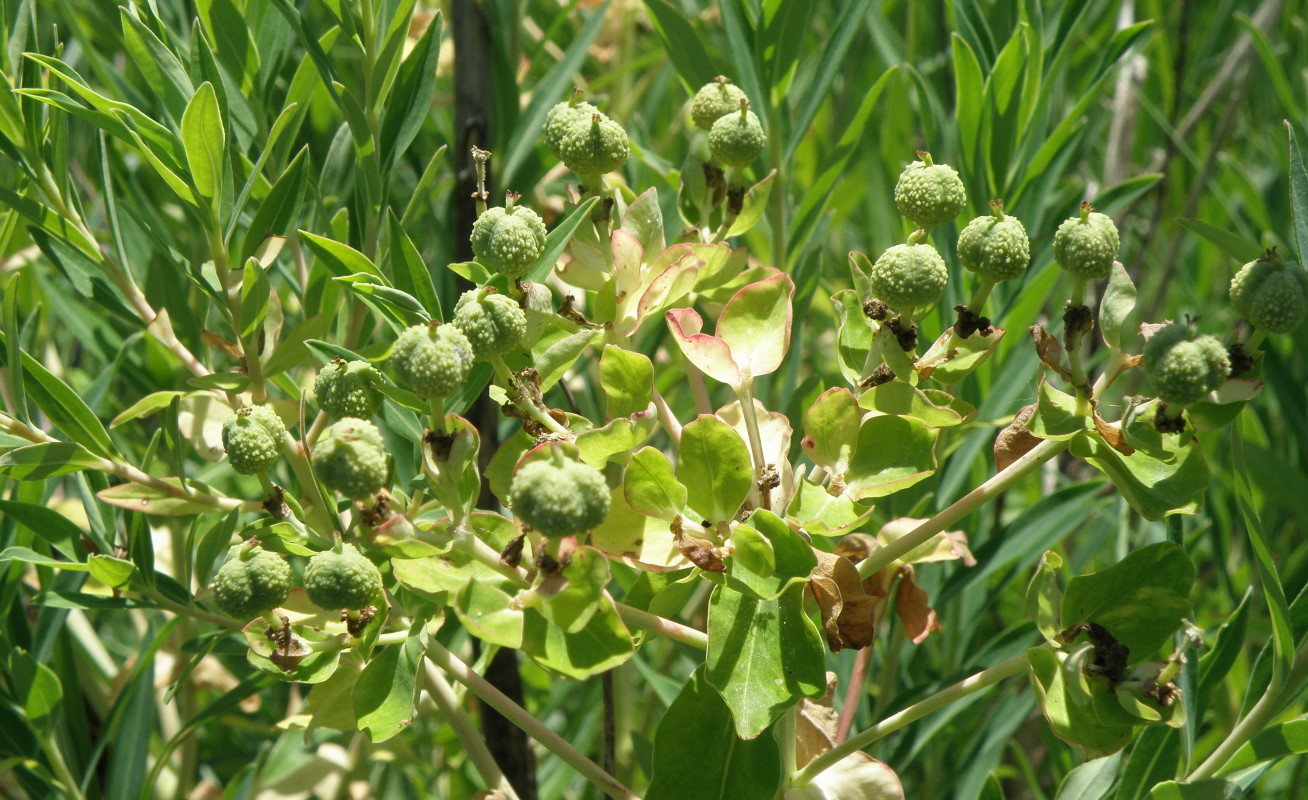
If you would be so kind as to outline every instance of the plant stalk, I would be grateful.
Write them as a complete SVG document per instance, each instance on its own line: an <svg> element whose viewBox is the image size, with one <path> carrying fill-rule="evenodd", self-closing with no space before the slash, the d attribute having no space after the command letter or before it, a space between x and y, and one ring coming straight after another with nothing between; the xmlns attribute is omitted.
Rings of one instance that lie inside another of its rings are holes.
<svg viewBox="0 0 1308 800"><path fill-rule="evenodd" d="M991 686L1006 678L1020 674L1027 669L1027 656L1024 652L971 676L881 721L872 727L861 732L816 758L805 767L794 774L788 783L790 788L803 788L822 772L846 757L887 735L966 696Z"/></svg>
<svg viewBox="0 0 1308 800"><path fill-rule="evenodd" d="M434 641L429 644L427 658L447 674L534 739L595 784L609 796L621 800L640 800L639 796L504 694L442 645Z"/></svg>

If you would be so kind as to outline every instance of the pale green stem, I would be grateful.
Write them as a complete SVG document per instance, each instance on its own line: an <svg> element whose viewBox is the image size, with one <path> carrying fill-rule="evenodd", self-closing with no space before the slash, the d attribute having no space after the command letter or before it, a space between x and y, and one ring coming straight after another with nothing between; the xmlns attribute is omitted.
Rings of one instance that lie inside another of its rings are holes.
<svg viewBox="0 0 1308 800"><path fill-rule="evenodd" d="M745 377L741 385L735 390L741 408L742 418L745 423L754 465L754 479L750 494L755 506L770 510L770 489L765 495L760 487L767 467L767 463L757 420L752 391L753 377Z"/></svg>
<svg viewBox="0 0 1308 800"><path fill-rule="evenodd" d="M1266 329L1260 328L1256 328L1249 337L1244 344L1244 348L1246 353L1256 351L1266 336Z"/></svg>
<svg viewBox="0 0 1308 800"><path fill-rule="evenodd" d="M712 414L713 410L703 372L697 367L683 353L683 361L687 376L698 413L703 414Z"/></svg>
<svg viewBox="0 0 1308 800"><path fill-rule="evenodd" d="M188 490L179 485L171 484L148 474L135 467L113 459L97 457L97 463L90 467L97 471L115 475L131 482L146 486L168 495L225 511L236 509L251 512L262 512L262 504L256 501L244 501L233 498ZM37 444L61 441L40 430L35 429L4 413L0 413L0 426L20 437Z"/></svg>
<svg viewBox="0 0 1308 800"><path fill-rule="evenodd" d="M308 457L299 443L286 433L283 438L283 451L297 480L309 501L305 522L311 532L323 541L330 542L334 533L339 527L339 519L335 513L335 507L329 503L328 498L323 496L313 476Z"/></svg>
<svg viewBox="0 0 1308 800"><path fill-rule="evenodd" d="M881 721L872 727L857 734L816 758L801 770L794 774L788 783L791 788L802 788L808 785L815 777L847 756L860 750L883 737L966 696L991 686L1006 678L1021 674L1027 667L1027 655L1023 652L1001 663L969 677Z"/></svg>
<svg viewBox="0 0 1308 800"><path fill-rule="evenodd" d="M992 280L981 279L973 296L967 308L974 313L980 315L984 305L996 284Z"/></svg>
<svg viewBox="0 0 1308 800"><path fill-rule="evenodd" d="M707 635L700 631L665 618L615 601L615 605L620 617L628 626L642 629L691 646L706 651L708 643Z"/></svg>
<svg viewBox="0 0 1308 800"><path fill-rule="evenodd" d="M781 749L783 774L787 776L794 775L796 771L796 728L797 706L792 706L784 712L778 721L776 735ZM787 782L783 781L774 795L774 800L783 800L787 790Z"/></svg>
<svg viewBox="0 0 1308 800"><path fill-rule="evenodd" d="M429 398L429 402L431 413L431 419L430 430L439 435L443 435L446 431L445 426L445 412L444 397L434 397Z"/></svg>
<svg viewBox="0 0 1308 800"><path fill-rule="evenodd" d="M147 587L140 589L137 593L176 615L197 618L220 626L238 630L244 627L242 623L201 609L180 604L170 599L155 589Z"/></svg>
<svg viewBox="0 0 1308 800"><path fill-rule="evenodd" d="M64 758L57 739L52 732L41 739L43 747L55 774L64 789L67 796L73 800L82 800L85 796L79 783L76 779Z"/></svg>
<svg viewBox="0 0 1308 800"><path fill-rule="evenodd" d="M438 668L428 660L425 669L428 693L464 748L475 768L481 776L487 789L501 793L508 800L519 800L518 796L499 768L485 743L466 714L461 710L455 693Z"/></svg>
<svg viewBox="0 0 1308 800"><path fill-rule="evenodd" d="M439 643L431 641L426 656L447 674L527 734L609 795L624 800L641 800L638 796L619 781L479 675Z"/></svg>
<svg viewBox="0 0 1308 800"><path fill-rule="evenodd" d="M659 420L661 425L675 444L679 445L682 433L682 427L665 399L656 389L652 389L652 399L656 407Z"/></svg>
<svg viewBox="0 0 1308 800"><path fill-rule="evenodd" d="M1080 338L1075 347L1068 347L1068 357L1070 370L1072 375L1073 387L1078 397L1078 413L1086 414L1090 411L1084 389L1089 383L1082 364L1081 353L1082 347ZM1074 277L1070 301L1071 306L1075 307L1084 305L1086 282L1084 278Z"/></svg>
<svg viewBox="0 0 1308 800"><path fill-rule="evenodd" d="M1292 699L1302 688L1301 684L1308 679L1308 640L1295 653L1290 669L1283 680L1276 680L1275 676L1262 696L1245 717L1238 722L1226 737L1208 757L1186 778L1187 783L1215 776L1248 741L1264 730L1284 709L1286 702Z"/></svg>
<svg viewBox="0 0 1308 800"><path fill-rule="evenodd" d="M865 579L925 543L932 537L1004 492L1025 475L1067 448L1068 441L1043 440L1038 445L963 497L921 524L910 533L885 546L875 550L858 565L859 575Z"/></svg>

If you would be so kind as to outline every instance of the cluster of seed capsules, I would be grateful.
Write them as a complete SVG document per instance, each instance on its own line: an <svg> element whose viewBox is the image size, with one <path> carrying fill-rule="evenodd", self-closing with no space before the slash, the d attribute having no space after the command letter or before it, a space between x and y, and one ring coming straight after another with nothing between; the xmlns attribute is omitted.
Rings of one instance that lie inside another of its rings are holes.
<svg viewBox="0 0 1308 800"><path fill-rule="evenodd" d="M907 165L897 181L894 198L899 213L918 228L906 243L889 247L872 266L869 277L873 295L891 309L911 317L917 310L933 306L942 298L949 272L939 252L924 240L930 228L954 219L967 204L965 187L957 172L947 165L933 163L929 153L919 152L920 160ZM1173 323L1156 331L1145 344L1142 365L1164 407L1161 412L1175 419L1187 407L1201 401L1232 374L1228 349L1215 337L1198 333L1192 321ZM1308 308L1308 273L1270 251L1265 257L1244 265L1230 283L1230 298L1237 312L1256 327L1269 332L1287 332L1299 326ZM958 234L957 251L961 264L982 279L982 297L994 283L1020 277L1030 264L1030 242L1022 222L1004 212L1002 202L992 201L992 214L974 219ZM1054 260L1081 282L1108 278L1118 255L1121 240L1113 220L1084 202L1078 215L1063 221L1053 237Z"/></svg>
<svg viewBox="0 0 1308 800"><path fill-rule="evenodd" d="M475 361L495 359L526 348L527 323L525 311L516 300L485 286L462 294L448 325L435 321L406 328L392 345L388 361L397 383L427 401L449 397L464 384ZM312 444L313 475L330 489L355 502L371 503L388 484L390 460L381 432L370 419L381 409L383 374L368 361L336 359L319 370L312 390L319 409L333 421ZM518 520L548 538L579 535L601 523L609 510L610 492L601 471L569 457L556 445L545 457L528 461L515 472L508 498ZM577 94L550 109L542 135L549 149L585 183L597 188L603 175L621 169L630 155L629 139L623 128ZM513 282L524 278L537 266L546 245L546 228L540 216L509 193L504 206L487 209L476 220L469 240L477 262ZM706 130L713 159L730 168L743 168L761 156L767 138L743 91L720 77L696 93L689 106L694 125ZM291 588L292 572L286 559L251 542L235 545L211 585L215 602L224 613L243 618L266 613L284 602ZM382 591L378 569L351 544L312 556L305 570L305 588L310 600L321 608L356 614ZM234 413L222 427L222 442L231 467L240 474L262 474L272 468L289 438L283 422L269 406L247 406Z"/></svg>

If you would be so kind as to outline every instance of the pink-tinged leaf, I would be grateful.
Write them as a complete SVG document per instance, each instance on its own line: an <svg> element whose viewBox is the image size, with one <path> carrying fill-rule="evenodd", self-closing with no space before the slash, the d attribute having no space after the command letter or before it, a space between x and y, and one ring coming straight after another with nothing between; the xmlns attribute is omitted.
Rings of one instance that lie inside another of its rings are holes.
<svg viewBox="0 0 1308 800"><path fill-rule="evenodd" d="M665 314L670 329L683 353L693 365L717 381L736 387L742 384L741 373L732 357L732 353L726 342L719 338L702 333L703 321L699 314L692 309L673 309Z"/></svg>
<svg viewBox="0 0 1308 800"><path fill-rule="evenodd" d="M630 295L639 291L643 282L641 265L644 257L644 251L636 237L625 231L620 229L613 232L611 239L612 265L614 278L619 296Z"/></svg>
<svg viewBox="0 0 1308 800"><path fill-rule="evenodd" d="M646 252L661 252L665 246L663 220L656 188L649 188L628 206L622 218L621 229L630 233L636 237Z"/></svg>
<svg viewBox="0 0 1308 800"><path fill-rule="evenodd" d="M767 374L777 369L783 361L788 349L793 315L791 302L795 289L793 281L783 272L769 278L743 287L728 301L719 318L716 333L729 347L734 360L742 374L753 376Z"/></svg>
<svg viewBox="0 0 1308 800"><path fill-rule="evenodd" d="M661 271L656 272L639 299L636 315L637 326L647 317L679 301L694 288L700 270L704 265L704 261L687 248L681 250L681 256Z"/></svg>
<svg viewBox="0 0 1308 800"><path fill-rule="evenodd" d="M804 415L805 435L800 443L808 457L815 463L827 468L835 475L843 475L854 453L862 416L858 401L848 389L838 387L829 389L817 398Z"/></svg>

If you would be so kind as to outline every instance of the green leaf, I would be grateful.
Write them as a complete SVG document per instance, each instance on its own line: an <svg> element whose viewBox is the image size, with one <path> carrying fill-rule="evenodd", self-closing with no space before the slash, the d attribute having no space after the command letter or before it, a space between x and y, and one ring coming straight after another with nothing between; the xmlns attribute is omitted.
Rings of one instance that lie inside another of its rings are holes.
<svg viewBox="0 0 1308 800"><path fill-rule="evenodd" d="M663 43L663 49L687 88L693 92L713 80L717 72L698 34L682 11L666 0L645 0L645 6L649 10L654 27Z"/></svg>
<svg viewBox="0 0 1308 800"><path fill-rule="evenodd" d="M334 277L346 277L362 273L375 278L382 286L389 286L389 282L377 267L363 254L348 245L301 229L298 234L311 251L324 265Z"/></svg>
<svg viewBox="0 0 1308 800"><path fill-rule="evenodd" d="M81 560L85 555L84 549L81 545L82 530L68 518L48 506L8 500L0 500L0 514L26 527L39 538L45 540L57 551L70 560L75 561Z"/></svg>
<svg viewBox="0 0 1308 800"><path fill-rule="evenodd" d="M1295 234L1300 262L1304 263L1308 256L1308 176L1295 138L1292 124L1287 120L1285 124L1287 133L1290 155L1290 196L1295 228Z"/></svg>
<svg viewBox="0 0 1308 800"><path fill-rule="evenodd" d="M731 225L727 236L742 236L754 228L760 220L767 207L777 170L773 169L761 180L749 187L743 198L741 210Z"/></svg>
<svg viewBox="0 0 1308 800"><path fill-rule="evenodd" d="M23 370L28 380L24 380L24 390L28 396L52 422L71 439L93 453L108 458L116 457L116 450L104 426L78 394L63 381L25 351L19 351Z"/></svg>
<svg viewBox="0 0 1308 800"><path fill-rule="evenodd" d="M246 391L251 386L251 380L248 375L229 372L220 372L202 376L197 376L187 379L186 383L191 386L204 391L215 391L237 393ZM188 395L194 395L194 393L184 393Z"/></svg>
<svg viewBox="0 0 1308 800"><path fill-rule="evenodd" d="M620 461L646 441L654 431L656 420L652 414L642 414L634 418L622 418L611 420L602 427L584 431L577 436L576 441L583 462L599 469L610 460Z"/></svg>
<svg viewBox="0 0 1308 800"><path fill-rule="evenodd" d="M1192 439L1175 451L1170 460L1164 461L1139 448L1128 457L1108 445L1096 434L1082 433L1072 439L1070 452L1106 473L1132 507L1149 520L1157 520L1172 513L1193 513L1197 511L1200 498L1211 478L1199 441Z"/></svg>
<svg viewBox="0 0 1308 800"><path fill-rule="evenodd" d="M267 316L271 291L267 275L256 259L251 258L245 262L241 287L241 316L238 326L239 334L242 339L247 339L260 329Z"/></svg>
<svg viewBox="0 0 1308 800"><path fill-rule="evenodd" d="M371 275L357 274L335 277L334 280L346 286L353 294L386 312L394 321L399 328L425 323L433 319L429 313L417 299L402 291L387 285L371 282Z"/></svg>
<svg viewBox="0 0 1308 800"><path fill-rule="evenodd" d="M657 188L651 187L640 194L626 209L622 216L621 229L635 237L644 252L649 254L662 253L665 249L664 224L658 196Z"/></svg>
<svg viewBox="0 0 1308 800"><path fill-rule="evenodd" d="M724 586L716 586L710 599L708 630L709 642L704 676L719 692L732 713L736 735L743 739L755 739L774 721L803 698L819 696L825 690L825 664L821 638L816 627L803 610L803 585L795 585L778 597L768 600L758 600Z"/></svg>
<svg viewBox="0 0 1308 800"><path fill-rule="evenodd" d="M416 246L404 230L399 219L391 209L388 213L389 251L396 288L412 295L431 316L430 319L443 320L443 311L431 275Z"/></svg>
<svg viewBox="0 0 1308 800"><path fill-rule="evenodd" d="M957 411L935 403L921 390L903 381L895 380L869 389L858 397L858 406L875 414L911 417L933 428L953 427L962 424L964 418Z"/></svg>
<svg viewBox="0 0 1308 800"><path fill-rule="evenodd" d="M403 644L388 646L369 662L356 681L350 695L359 730L367 733L370 741L379 742L389 739L409 725L416 716L417 675L422 666L426 638L423 622L418 622L412 629Z"/></svg>
<svg viewBox="0 0 1308 800"><path fill-rule="evenodd" d="M1211 779L1187 783L1168 781L1153 788L1150 794L1151 800L1234 800L1243 796L1244 792L1238 784L1220 779Z"/></svg>
<svg viewBox="0 0 1308 800"><path fill-rule="evenodd" d="M460 620L469 633L486 642L504 647L521 648L523 639L523 612L519 609L511 608L512 596L490 583L471 579L459 592L452 606Z"/></svg>
<svg viewBox="0 0 1308 800"><path fill-rule="evenodd" d="M380 131L380 152L383 168L388 169L403 154L418 132L431 109L440 50L441 16L437 14L403 62L386 102L386 108Z"/></svg>
<svg viewBox="0 0 1308 800"><path fill-rule="evenodd" d="M646 412L651 401L653 386L653 364L647 356L622 349L609 343L604 347L599 366L600 383L607 399L606 418L613 419Z"/></svg>
<svg viewBox="0 0 1308 800"><path fill-rule="evenodd" d="M242 248L243 257L248 259L253 256L261 243L269 236L286 236L297 222L305 191L308 184L308 146L299 151L261 202L250 221Z"/></svg>
<svg viewBox="0 0 1308 800"><path fill-rule="evenodd" d="M1242 264L1258 259L1263 255L1263 250L1257 243L1252 242L1237 234L1217 227L1197 219L1176 218L1177 224L1207 240L1229 255L1236 262Z"/></svg>
<svg viewBox="0 0 1308 800"><path fill-rule="evenodd" d="M1061 595L1058 580L1063 564L1061 556L1051 550L1045 552L1027 589L1026 598L1027 615L1035 622L1037 628L1047 641L1053 644L1064 627L1060 618Z"/></svg>
<svg viewBox="0 0 1308 800"><path fill-rule="evenodd" d="M826 468L836 475L841 475L846 471L856 449L862 414L858 401L848 389L838 387L829 389L819 396L806 412L804 417L805 435L801 442L804 451L813 462Z"/></svg>
<svg viewBox="0 0 1308 800"><path fill-rule="evenodd" d="M954 327L946 329L931 345L917 362L922 365L918 371L924 378L929 378L946 385L959 382L971 374L995 352L1006 333L1006 329L991 327L988 335L983 336L979 333L974 333L966 339L960 339L954 335Z"/></svg>
<svg viewBox="0 0 1308 800"><path fill-rule="evenodd" d="M46 556L24 547L10 547L0 552L0 562L17 561L42 566L74 571L85 571L89 569L89 564L77 561L69 561Z"/></svg>
<svg viewBox="0 0 1308 800"><path fill-rule="evenodd" d="M152 515L171 516L178 516L213 513L216 509L212 504L198 502L174 495L154 487L133 483L125 483L99 491L97 496L104 502L126 509ZM184 488L178 478L163 478L164 482L179 488Z"/></svg>
<svg viewBox="0 0 1308 800"><path fill-rule="evenodd" d="M58 720L57 715L63 700L63 688L58 675L52 670L39 662L30 654L21 650L7 648L8 662L4 664L6 679L13 702L17 703L27 721L39 730L51 735Z"/></svg>
<svg viewBox="0 0 1308 800"><path fill-rule="evenodd" d="M221 195L224 177L226 138L221 112L213 85L205 81L197 90L187 105L181 121L181 137L192 179L192 184L199 195L213 204Z"/></svg>
<svg viewBox="0 0 1308 800"><path fill-rule="evenodd" d="M549 622L535 610L527 610L524 620L523 652L545 669L569 678L587 679L620 665L629 659L634 651L631 636L621 621L611 599L604 597L587 627L576 633L568 634Z"/></svg>
<svg viewBox="0 0 1308 800"><path fill-rule="evenodd" d="M1136 305L1137 294L1135 286L1125 268L1118 262L1114 262L1100 305L1098 327L1106 345L1115 350L1123 350L1122 332L1131 330L1132 326L1127 322Z"/></svg>
<svg viewBox="0 0 1308 800"><path fill-rule="evenodd" d="M542 281L551 273L577 229L583 222L588 220L595 206L599 201L600 197L591 197L583 202L547 235L544 249L540 257L526 279L535 282Z"/></svg>
<svg viewBox="0 0 1308 800"><path fill-rule="evenodd" d="M162 391L152 393L139 400L122 412L110 422L109 428L113 429L127 422L154 414L168 407L175 398L183 397L191 393L179 391Z"/></svg>
<svg viewBox="0 0 1308 800"><path fill-rule="evenodd" d="M1269 728L1261 732L1239 749L1221 769L1221 773L1228 773L1271 760L1308 753L1308 718L1299 718Z"/></svg>
<svg viewBox="0 0 1308 800"><path fill-rule="evenodd" d="M536 608L545 618L558 627L566 634L574 634L583 630L599 609L610 577L609 562L604 554L593 548L582 547L573 552L571 561L562 571L562 576L566 581L566 585Z"/></svg>
<svg viewBox="0 0 1308 800"><path fill-rule="evenodd" d="M1107 795L1113 786L1121 759L1121 752L1112 755L1086 762L1073 769L1062 781L1054 800L1099 800Z"/></svg>
<svg viewBox="0 0 1308 800"><path fill-rule="evenodd" d="M551 324L549 328L537 338L531 348L532 362L540 377L540 390L547 391L553 387L576 362L594 340L602 336L602 331L586 327L571 331L565 324Z"/></svg>
<svg viewBox="0 0 1308 800"><path fill-rule="evenodd" d="M743 376L759 376L774 372L783 362L790 343L792 316L792 300L796 288L790 277L784 273L778 273L770 278L745 286L729 300L718 319L715 334L730 348L731 358Z"/></svg>
<svg viewBox="0 0 1308 800"><path fill-rule="evenodd" d="M804 477L800 481L786 511L786 521L803 528L809 535L838 536L851 531L870 518L873 509L856 503L845 494L832 495L827 488Z"/></svg>
<svg viewBox="0 0 1308 800"><path fill-rule="evenodd" d="M1060 738L1076 746L1085 759L1113 754L1126 746L1132 738L1134 728L1101 726L1089 708L1080 706L1069 696L1058 656L1055 652L1044 648L1031 648L1027 652L1031 681L1039 705L1054 733Z"/></svg>
<svg viewBox="0 0 1308 800"><path fill-rule="evenodd" d="M687 504L699 514L711 522L732 521L753 486L753 467L748 448L738 433L724 422L712 415L703 415L683 428L679 451L680 462L676 474L677 480L687 489Z"/></svg>
<svg viewBox="0 0 1308 800"><path fill-rule="evenodd" d="M756 508L747 522L733 527L731 541L737 545L734 556L728 561L728 586L754 599L770 600L779 596L796 582L806 580L817 563L811 546L783 520L771 511ZM740 546L747 540L762 557L748 558L749 548Z"/></svg>
<svg viewBox="0 0 1308 800"><path fill-rule="evenodd" d="M622 490L631 508L644 515L671 521L686 508L689 492L678 480L671 463L665 455L654 447L645 447L633 454L625 472Z"/></svg>
<svg viewBox="0 0 1308 800"><path fill-rule="evenodd" d="M97 555L90 556L88 567L92 576L109 587L116 588L125 588L131 584L138 571L135 565L130 561L106 555Z"/></svg>
<svg viewBox="0 0 1308 800"><path fill-rule="evenodd" d="M87 469L99 469L103 467L103 461L78 444L69 442L50 442L16 448L0 455L0 475L21 481L46 479Z"/></svg>
<svg viewBox="0 0 1308 800"><path fill-rule="evenodd" d="M773 796L782 779L780 753L775 739L769 735L742 742L736 735L730 710L710 684L701 669L696 671L682 688L659 723L654 739L652 782L645 796L646 800L756 800Z"/></svg>
<svg viewBox="0 0 1308 800"><path fill-rule="evenodd" d="M1035 414L1026 426L1032 435L1042 439L1063 440L1071 439L1092 427L1092 422L1087 416L1078 412L1076 398L1057 389L1042 375L1038 389L1038 396Z"/></svg>
<svg viewBox="0 0 1308 800"><path fill-rule="evenodd" d="M887 496L913 485L930 476L936 469L934 450L936 431L919 420L910 417L876 416L865 420L861 425L854 456L846 473L846 493L857 501Z"/></svg>
<svg viewBox="0 0 1308 800"><path fill-rule="evenodd" d="M1122 644L1130 649L1131 664L1146 660L1168 641L1191 611L1190 596L1195 577L1195 567L1183 547L1169 542L1162 542L1135 551L1114 565L1098 572L1078 576L1069 581L1063 598L1061 620L1066 627L1090 621L1103 626Z"/></svg>

